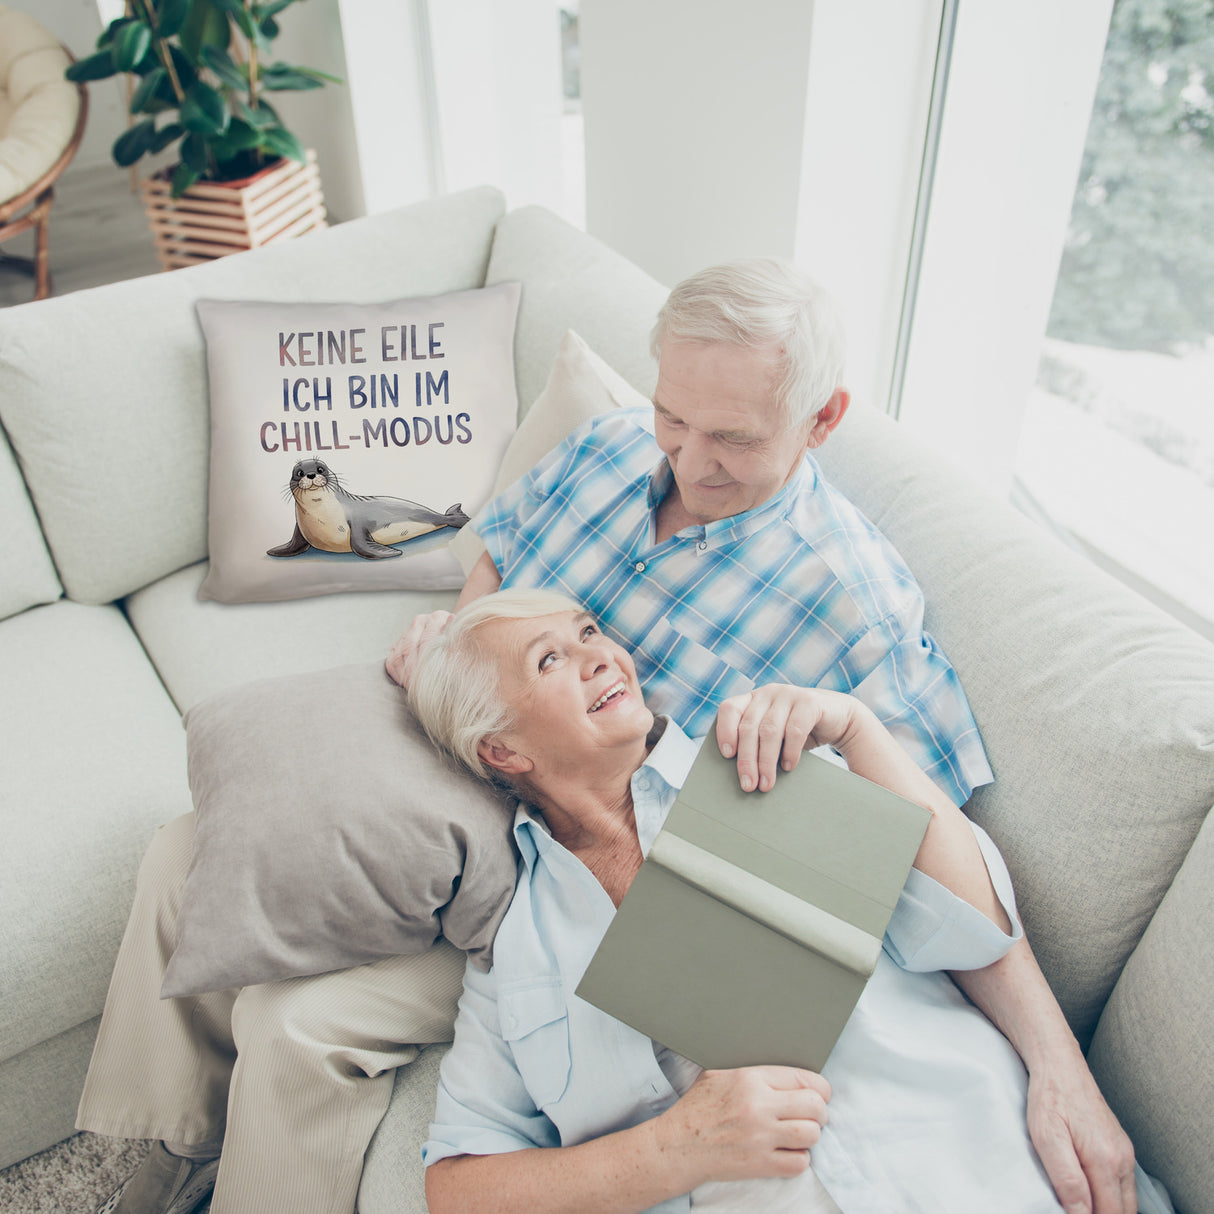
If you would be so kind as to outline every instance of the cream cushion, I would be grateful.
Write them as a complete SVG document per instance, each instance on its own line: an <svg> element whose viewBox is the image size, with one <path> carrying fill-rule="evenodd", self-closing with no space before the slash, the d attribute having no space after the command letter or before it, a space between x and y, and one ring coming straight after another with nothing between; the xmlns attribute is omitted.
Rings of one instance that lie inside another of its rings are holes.
<svg viewBox="0 0 1214 1214"><path fill-rule="evenodd" d="M0 5L0 200L7 200L24 192L51 168L72 140L79 112L80 99L77 88L63 74L71 61L54 36L32 17Z"/></svg>

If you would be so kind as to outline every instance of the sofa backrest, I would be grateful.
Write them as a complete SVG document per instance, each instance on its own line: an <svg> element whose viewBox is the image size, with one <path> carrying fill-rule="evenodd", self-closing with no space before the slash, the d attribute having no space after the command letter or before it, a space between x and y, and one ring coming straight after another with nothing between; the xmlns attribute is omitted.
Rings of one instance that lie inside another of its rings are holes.
<svg viewBox="0 0 1214 1214"><path fill-rule="evenodd" d="M105 603L206 557L209 428L204 344L193 309L198 298L372 302L478 287L483 283L495 224L505 208L499 191L482 187L204 265L0 311L0 416L16 452L67 596L85 603Z"/></svg>
<svg viewBox="0 0 1214 1214"><path fill-rule="evenodd" d="M925 590L927 627L949 655L962 679L993 767L996 781L976 792L966 810L995 837L1010 866L1029 940L1082 1045L1096 1035L1090 1062L1097 1080L1132 1135L1145 1166L1176 1188L1179 1208L1204 1209L1214 1198L1214 1044L1207 1030L1214 999L1214 836L1214 645L1159 611L981 489L883 415L855 408L820 452L824 472L888 534Z"/></svg>
<svg viewBox="0 0 1214 1214"><path fill-rule="evenodd" d="M37 516L6 435L0 430L0 519L4 519L4 568L0 583L0 620L32 607L55 601L62 595L62 589L40 529Z"/></svg>

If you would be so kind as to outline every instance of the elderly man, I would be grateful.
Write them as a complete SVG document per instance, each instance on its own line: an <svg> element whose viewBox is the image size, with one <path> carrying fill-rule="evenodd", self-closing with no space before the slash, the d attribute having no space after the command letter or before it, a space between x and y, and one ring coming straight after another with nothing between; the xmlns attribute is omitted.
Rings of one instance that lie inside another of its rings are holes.
<svg viewBox="0 0 1214 1214"><path fill-rule="evenodd" d="M868 707L958 806L992 776L955 671L922 626L923 601L912 574L881 534L823 479L811 455L843 419L850 399L841 385L843 356L841 327L823 291L790 267L765 259L710 268L677 285L659 314L651 344L660 366L652 410L610 413L580 429L472 521L488 549L468 578L458 605L500 587L532 586L558 589L593 612L609 635L632 650L648 702L691 734L703 734L722 700L763 683L779 682L851 692ZM996 965L956 976L959 984L1017 1047L1030 1072L1028 1122L1034 1143L1066 1210L1131 1210L1133 1148L1106 1105L1027 943L1023 937ZM416 645L450 618L440 612L414 622L388 658L389 672L406 685Z"/></svg>

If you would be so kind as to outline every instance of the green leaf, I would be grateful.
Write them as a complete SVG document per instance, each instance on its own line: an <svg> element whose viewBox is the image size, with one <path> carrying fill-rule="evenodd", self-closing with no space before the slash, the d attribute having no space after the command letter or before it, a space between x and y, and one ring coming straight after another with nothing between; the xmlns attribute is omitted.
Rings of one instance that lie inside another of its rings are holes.
<svg viewBox="0 0 1214 1214"><path fill-rule="evenodd" d="M231 40L231 30L228 16L214 7L210 0L192 0L189 15L179 34L179 40L183 51L193 63L199 63L202 46L228 47Z"/></svg>
<svg viewBox="0 0 1214 1214"><path fill-rule="evenodd" d="M190 0L159 0L157 7L157 32L161 38L168 39L178 34L183 27L190 13L191 7Z"/></svg>
<svg viewBox="0 0 1214 1214"><path fill-rule="evenodd" d="M132 114L143 112L152 112L157 108L163 108L163 103L156 95L160 86L168 80L167 73L162 67L155 67L143 77L131 98L129 109Z"/></svg>
<svg viewBox="0 0 1214 1214"><path fill-rule="evenodd" d="M188 131L204 136L221 134L226 130L230 116L224 98L218 91L201 81L195 81L187 93L181 108L181 121Z"/></svg>
<svg viewBox="0 0 1214 1214"><path fill-rule="evenodd" d="M120 30L114 40L112 50L114 65L118 71L132 71L137 63L144 58L151 46L152 33L149 27L141 21L131 21Z"/></svg>
<svg viewBox="0 0 1214 1214"><path fill-rule="evenodd" d="M260 4L254 4L253 9L254 17L260 21L273 17L296 1L294 0L269 0L269 2Z"/></svg>
<svg viewBox="0 0 1214 1214"><path fill-rule="evenodd" d="M263 45L267 45L279 36L280 30L278 22L272 17L266 17L257 22L257 27L261 36L259 40Z"/></svg>
<svg viewBox="0 0 1214 1214"><path fill-rule="evenodd" d="M156 134L153 120L147 119L126 130L113 144L112 153L114 161L121 167L128 167L141 158L151 147Z"/></svg>
<svg viewBox="0 0 1214 1214"><path fill-rule="evenodd" d="M256 109L251 109L242 99L235 99L234 112L241 120L257 130L264 130L279 125L279 119L275 111L263 99L259 99Z"/></svg>
<svg viewBox="0 0 1214 1214"><path fill-rule="evenodd" d="M149 150L153 153L158 153L186 134L184 127L177 123L170 123L157 131Z"/></svg>
<svg viewBox="0 0 1214 1214"><path fill-rule="evenodd" d="M303 146L297 138L283 127L279 126L270 129L262 133L262 146L279 156L293 159L302 163L306 163L306 152Z"/></svg>
<svg viewBox="0 0 1214 1214"><path fill-rule="evenodd" d="M109 78L116 74L112 52L107 49L73 63L65 70L65 75L68 80L78 83Z"/></svg>
<svg viewBox="0 0 1214 1214"><path fill-rule="evenodd" d="M248 150L261 146L263 137L262 132L250 125L239 120L232 120L224 137L225 148L229 150L229 155L221 158L225 159L230 158L231 153Z"/></svg>
<svg viewBox="0 0 1214 1214"><path fill-rule="evenodd" d="M179 197L193 184L199 179L202 174L183 162L176 167L171 184L171 195L175 198Z"/></svg>
<svg viewBox="0 0 1214 1214"><path fill-rule="evenodd" d="M261 86L268 91L303 91L322 87L322 81L314 76L285 64L277 63L269 66L260 74Z"/></svg>
<svg viewBox="0 0 1214 1214"><path fill-rule="evenodd" d="M198 73L195 65L178 46L171 43L168 47L178 82L183 92L188 91L197 79ZM176 94L172 94L175 104L176 102Z"/></svg>
<svg viewBox="0 0 1214 1214"><path fill-rule="evenodd" d="M182 142L181 149L182 163L194 171L200 177L207 169L209 164L209 155L207 141L197 134L191 133L186 135Z"/></svg>
<svg viewBox="0 0 1214 1214"><path fill-rule="evenodd" d="M262 133L262 148L266 151L275 155L295 160L301 163L307 163L307 155L306 150L300 140L284 127L277 126Z"/></svg>
<svg viewBox="0 0 1214 1214"><path fill-rule="evenodd" d="M98 50L112 47L114 39L121 28L133 19L125 16L111 21L98 38L95 45Z"/></svg>
<svg viewBox="0 0 1214 1214"><path fill-rule="evenodd" d="M201 62L211 69L224 84L232 88L244 90L248 89L248 77L247 68L237 64L224 48L214 46L204 46L201 51Z"/></svg>

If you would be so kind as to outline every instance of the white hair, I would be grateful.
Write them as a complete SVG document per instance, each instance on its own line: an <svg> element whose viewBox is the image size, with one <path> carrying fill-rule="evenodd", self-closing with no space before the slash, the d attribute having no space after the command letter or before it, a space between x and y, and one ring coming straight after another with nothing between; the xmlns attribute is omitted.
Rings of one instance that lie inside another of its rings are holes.
<svg viewBox="0 0 1214 1214"><path fill-rule="evenodd" d="M773 259L751 259L726 263L704 269L676 285L661 309L651 335L651 353L659 359L664 341L712 344L731 344L760 349L774 347L778 350L774 367L779 377L775 400L789 426L797 427L813 418L842 384L846 347L842 323L830 295L812 279L790 264Z"/></svg>
<svg viewBox="0 0 1214 1214"><path fill-rule="evenodd" d="M499 777L482 760L478 752L480 743L509 729L515 721L513 712L500 693L498 669L477 638L478 631L487 624L500 619L525 619L583 610L579 604L555 591L539 589L511 589L487 595L462 608L437 637L422 646L407 693L411 708L430 739L475 774L490 781Z"/></svg>

